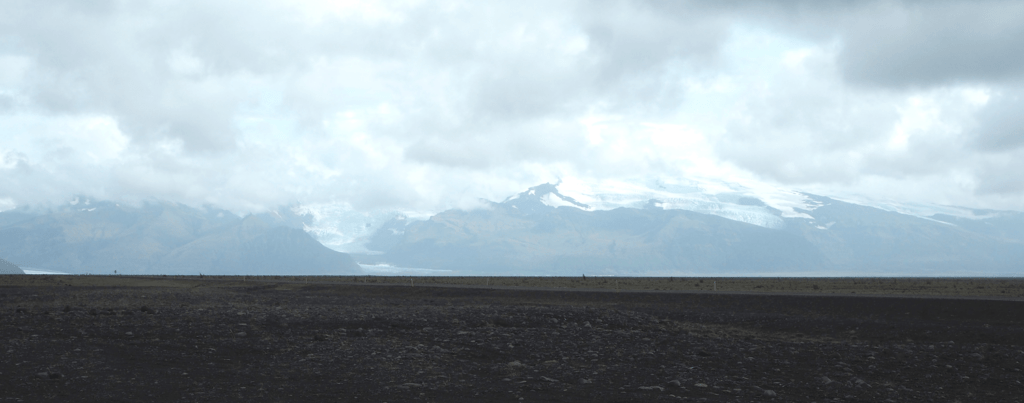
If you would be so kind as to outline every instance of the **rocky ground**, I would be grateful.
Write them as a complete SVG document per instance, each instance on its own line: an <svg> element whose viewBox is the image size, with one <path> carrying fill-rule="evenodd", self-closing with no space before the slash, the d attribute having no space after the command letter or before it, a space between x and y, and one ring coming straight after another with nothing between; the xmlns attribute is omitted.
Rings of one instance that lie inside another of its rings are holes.
<svg viewBox="0 0 1024 403"><path fill-rule="evenodd" d="M508 290L395 286L220 282L181 278L104 286L41 276L10 276L0 283L0 402L77 401L125 401L190 402L195 401L564 402L690 401L701 402L1018 402L1024 400L1024 301L848 296L806 296Z"/></svg>

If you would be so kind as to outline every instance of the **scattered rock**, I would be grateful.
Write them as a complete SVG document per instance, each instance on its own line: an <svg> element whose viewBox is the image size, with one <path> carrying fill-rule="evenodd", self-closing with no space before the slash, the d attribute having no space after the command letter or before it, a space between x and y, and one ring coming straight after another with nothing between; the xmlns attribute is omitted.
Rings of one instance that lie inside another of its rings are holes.
<svg viewBox="0 0 1024 403"><path fill-rule="evenodd" d="M700 388L707 388L708 386L707 384L703 383L695 383L694 386Z"/></svg>
<svg viewBox="0 0 1024 403"><path fill-rule="evenodd" d="M241 332L235 333L236 336L241 337L246 337L247 335L247 333L243 331Z"/></svg>
<svg viewBox="0 0 1024 403"><path fill-rule="evenodd" d="M678 380L672 380L668 382L669 385L675 387L681 387L682 383Z"/></svg>
<svg viewBox="0 0 1024 403"><path fill-rule="evenodd" d="M777 395L777 393L775 391L767 389L766 388L763 392L764 396L769 397L776 397Z"/></svg>
<svg viewBox="0 0 1024 403"><path fill-rule="evenodd" d="M556 383L561 382L556 379L544 376L541 376L540 379L547 382Z"/></svg>
<svg viewBox="0 0 1024 403"><path fill-rule="evenodd" d="M661 391L665 391L664 387L660 386L641 386L637 389L647 391L655 391L653 390Z"/></svg>

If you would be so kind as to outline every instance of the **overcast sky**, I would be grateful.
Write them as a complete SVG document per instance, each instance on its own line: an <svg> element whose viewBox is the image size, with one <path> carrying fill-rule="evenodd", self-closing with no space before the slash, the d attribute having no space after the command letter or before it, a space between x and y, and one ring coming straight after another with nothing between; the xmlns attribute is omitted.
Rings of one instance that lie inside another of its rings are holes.
<svg viewBox="0 0 1024 403"><path fill-rule="evenodd" d="M381 207L430 210L465 205L478 197L498 200L527 187L565 177L600 179L696 175L765 182L827 194L855 194L875 198L1024 211L1024 1L777 1L772 4L720 1L438 1L199 1L7 0L0 3L0 208L68 200L75 194L115 200L160 199L248 211L294 203L348 203L359 210Z"/></svg>

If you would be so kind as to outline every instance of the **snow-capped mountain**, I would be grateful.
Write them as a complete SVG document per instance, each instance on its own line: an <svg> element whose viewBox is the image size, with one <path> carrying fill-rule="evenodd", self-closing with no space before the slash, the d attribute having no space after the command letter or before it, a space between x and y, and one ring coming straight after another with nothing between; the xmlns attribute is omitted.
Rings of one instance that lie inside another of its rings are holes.
<svg viewBox="0 0 1024 403"><path fill-rule="evenodd" d="M573 206L587 211L608 210L616 208L643 208L653 201L656 206L669 210L683 210L714 215L767 228L783 229L787 218L802 218L815 222L812 212L823 204L813 194L760 183L734 183L704 178L647 178L633 181L587 181L576 179L569 179L544 188L541 197L543 203L552 207ZM1018 212L971 209L963 207L918 203L908 203L889 200L877 200L865 197L828 195L830 199L926 219L945 216L965 219L982 220L1020 213ZM531 190L509 197L508 201L537 190ZM824 228L828 223L819 223Z"/></svg>
<svg viewBox="0 0 1024 403"><path fill-rule="evenodd" d="M711 180L689 179L685 180L649 179L634 182L616 181L587 181L568 179L556 184L545 184L509 197L503 202L512 202L519 197L537 194L543 205L553 207L574 207L586 211L611 210L617 208L645 208L653 199L658 207L668 210L684 210L714 215L767 228L779 228L784 225L783 219L789 217L810 217L797 210L813 210L817 204L802 193L764 186L760 187L744 186ZM416 211L389 209L358 211L344 203L301 204L290 208L289 212L303 217L305 230L327 247L341 252L371 254L377 251L367 245L383 226L398 216L408 223L426 220L441 211ZM399 230L392 225L388 229L392 234Z"/></svg>
<svg viewBox="0 0 1024 403"><path fill-rule="evenodd" d="M515 205L518 198L535 196L543 206L576 208L585 211L605 211L620 208L641 209L651 205L667 210L682 210L717 216L770 229L784 229L788 219L800 218L817 228L827 229L832 223L816 220L812 212L822 205L820 201L806 193L760 183L732 183L708 178L644 178L631 181L592 181L570 178L555 184L540 185L509 197L502 202ZM368 245L384 226L400 216L405 224L426 220L441 211L415 211L386 209L364 212L355 210L343 203L335 204L309 204L290 207L290 213L303 217L303 228L327 247L341 252L371 254L381 251ZM982 220L1011 215L1015 213L976 210L960 207L879 201L860 197L831 197L836 200L916 217L948 222L952 219ZM390 223L387 230L391 236L403 230Z"/></svg>
<svg viewBox="0 0 1024 403"><path fill-rule="evenodd" d="M586 181L571 179L532 187L498 202L484 201L475 208L434 212L387 210L359 212L343 204L298 205L244 217L211 207L198 209L167 202L147 202L137 207L79 198L60 208L38 210L21 208L0 212L0 256L34 267L79 272L102 269L154 273L191 271L272 272L288 267L319 272L361 272L385 274L547 275L798 275L861 276L865 275L1024 276L1024 213L822 196L759 184L738 184L706 179L614 181Z"/></svg>
<svg viewBox="0 0 1024 403"><path fill-rule="evenodd" d="M798 192L769 188L754 189L740 185L708 180L676 180L654 179L633 182L613 181L587 182L573 179L557 183L550 188L544 188L541 198L544 204L554 207L569 206L580 208L588 211L607 210L618 208L643 208L653 202L658 207L668 210L684 210L714 215L767 228L781 228L784 217L810 217L796 210L813 210L816 206L815 202ZM525 193L538 191L531 189Z"/></svg>
<svg viewBox="0 0 1024 403"><path fill-rule="evenodd" d="M492 202L477 210L448 210L421 221L399 216L381 225L362 245L378 255L355 255L358 262L451 271L463 274L541 274L560 275L586 273L624 275L980 275L1017 276L1024 274L1019 262L1024 260L1024 213L975 210L941 206L885 204L878 207L765 186L744 186L713 181L683 181L615 182L593 183L571 181L535 186L498 203Z"/></svg>

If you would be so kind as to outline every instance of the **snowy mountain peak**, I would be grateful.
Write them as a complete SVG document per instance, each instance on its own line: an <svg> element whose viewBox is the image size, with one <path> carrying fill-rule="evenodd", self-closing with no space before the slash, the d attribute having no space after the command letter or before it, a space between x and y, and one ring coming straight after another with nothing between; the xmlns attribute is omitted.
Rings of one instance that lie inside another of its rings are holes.
<svg viewBox="0 0 1024 403"><path fill-rule="evenodd" d="M557 189L558 184L545 183L544 184L532 187L525 191L508 198L501 203L518 209L523 212L531 212L542 206L540 205L551 207L570 207L588 211L594 210L589 205L579 202L572 197L561 194Z"/></svg>
<svg viewBox="0 0 1024 403"><path fill-rule="evenodd" d="M612 181L591 182L575 179L571 179L554 184L545 184L531 188L527 191L507 199L505 203L513 203L521 210L519 199L534 200L545 206L556 207L565 206L590 211L623 208L660 208L670 210L685 210L715 215L768 228L780 228L785 226L785 218L799 217L809 219L813 217L805 213L817 207L817 203L806 195L795 192L787 192L776 189L764 189L756 190L739 185L713 181L685 180L672 181L668 180Z"/></svg>
<svg viewBox="0 0 1024 403"><path fill-rule="evenodd" d="M812 196L798 192L767 188L757 190L735 184L721 182L690 180L678 181L658 180L623 182L612 181L590 182L573 179L554 184L548 183L532 187L507 199L501 203L528 214L554 207L571 207L586 211L611 210L618 208L660 208L668 210L685 210L714 215L767 228L779 229L785 227L785 218L813 219L808 213L822 204Z"/></svg>

